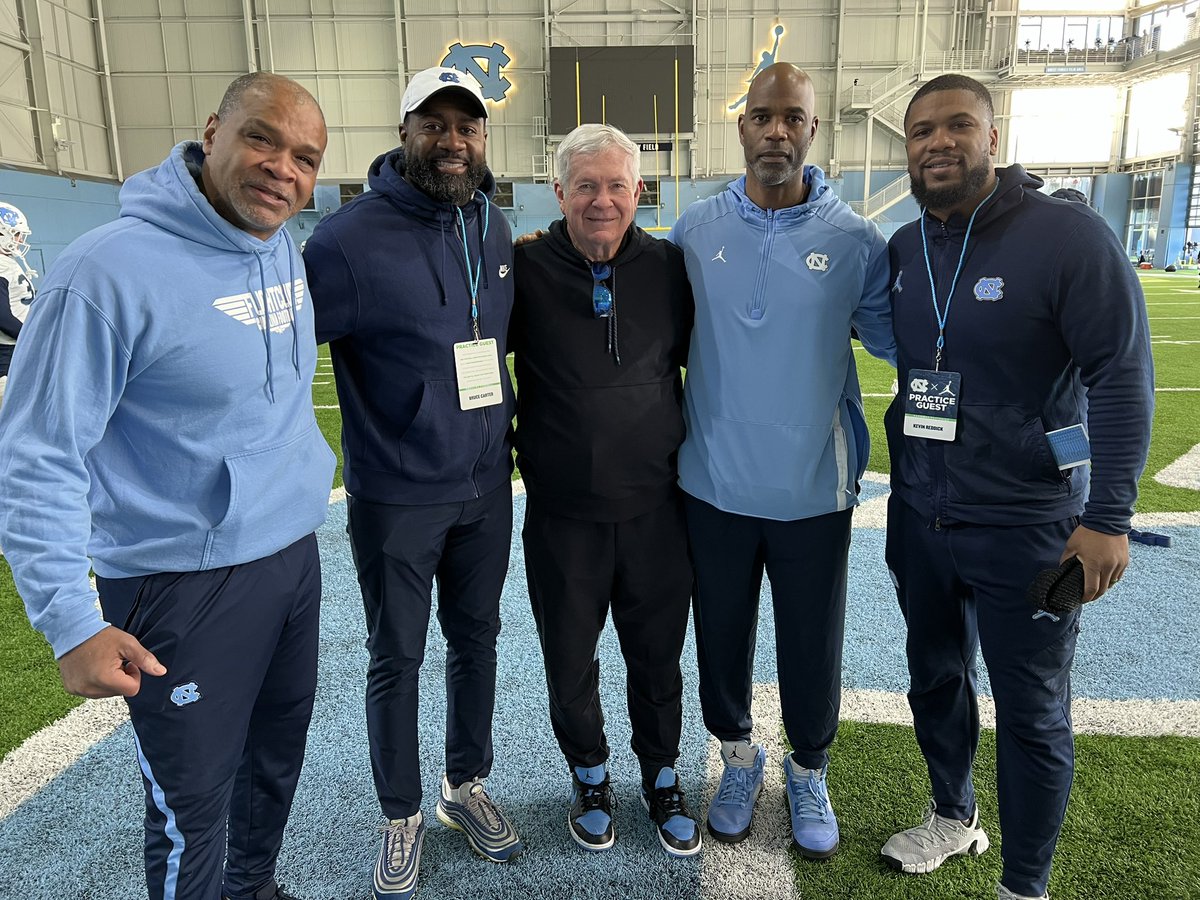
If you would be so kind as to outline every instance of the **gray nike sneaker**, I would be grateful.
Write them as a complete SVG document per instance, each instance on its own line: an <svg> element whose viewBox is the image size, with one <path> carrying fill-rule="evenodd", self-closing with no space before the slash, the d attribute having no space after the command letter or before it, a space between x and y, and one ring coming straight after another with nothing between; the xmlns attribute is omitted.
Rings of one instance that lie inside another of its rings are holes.
<svg viewBox="0 0 1200 900"><path fill-rule="evenodd" d="M987 835L979 825L977 808L967 824L955 819L942 817L936 813L936 805L932 801L922 824L893 835L882 848L881 856L890 867L908 874L926 874L936 869L948 858L958 855L978 856L991 846Z"/></svg>

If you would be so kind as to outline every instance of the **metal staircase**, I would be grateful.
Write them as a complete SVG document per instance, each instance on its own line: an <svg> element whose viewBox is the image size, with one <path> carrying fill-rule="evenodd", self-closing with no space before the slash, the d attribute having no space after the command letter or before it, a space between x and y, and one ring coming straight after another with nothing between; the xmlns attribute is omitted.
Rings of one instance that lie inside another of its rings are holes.
<svg viewBox="0 0 1200 900"><path fill-rule="evenodd" d="M870 196L866 201L859 200L849 201L849 205L854 211L867 218L872 219L878 218L884 212L903 200L911 194L909 177L901 176Z"/></svg>
<svg viewBox="0 0 1200 900"><path fill-rule="evenodd" d="M856 84L843 93L841 114L842 122L861 122L883 105L892 96L913 86L918 80L917 66L912 62L903 64L869 85Z"/></svg>

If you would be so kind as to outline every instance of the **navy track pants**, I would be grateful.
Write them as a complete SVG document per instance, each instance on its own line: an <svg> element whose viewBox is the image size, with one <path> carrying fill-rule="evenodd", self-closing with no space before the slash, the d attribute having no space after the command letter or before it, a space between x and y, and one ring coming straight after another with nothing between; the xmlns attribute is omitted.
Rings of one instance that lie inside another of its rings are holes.
<svg viewBox="0 0 1200 900"><path fill-rule="evenodd" d="M192 573L164 573L121 579L96 578L105 620L133 634L168 669L164 677L143 676L141 690L128 701L146 795L145 844L146 875L150 900L252 900L258 892L272 893L276 861L301 768L315 691L319 632L320 563L314 534L266 558L239 565Z"/></svg>
<svg viewBox="0 0 1200 900"><path fill-rule="evenodd" d="M1052 858L1066 810L1075 762L1070 706L1070 673L1080 621L1079 610L1056 623L1047 618L1032 619L1035 610L1025 595L1038 570L1055 567L1077 519L1026 526L944 526L937 528L894 494L889 499L886 556L907 625L907 652L910 675L909 697L918 742L925 757L939 815L966 820L976 806L971 775L980 732L976 686L976 650L981 647L990 678L997 713L997 779L1005 887L1023 896L1042 896L1046 890Z"/></svg>

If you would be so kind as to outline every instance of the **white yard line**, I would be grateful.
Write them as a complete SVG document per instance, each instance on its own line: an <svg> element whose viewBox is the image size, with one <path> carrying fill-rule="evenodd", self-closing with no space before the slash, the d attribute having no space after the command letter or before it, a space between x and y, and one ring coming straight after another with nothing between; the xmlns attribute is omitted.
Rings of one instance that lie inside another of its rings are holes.
<svg viewBox="0 0 1200 900"><path fill-rule="evenodd" d="M0 795L0 820L6 817L81 757L93 745L109 735L128 719L128 710L123 698L108 698L103 700L89 700L69 712L66 716L35 734L0 760L0 783L5 786Z"/></svg>
<svg viewBox="0 0 1200 900"><path fill-rule="evenodd" d="M1141 736L1177 735L1191 737L1200 736L1200 701L1148 700L1115 701L1076 697L1070 703L1075 732ZM912 726L912 714L905 695L899 693L865 690L843 690L841 719L863 722ZM983 727L995 729L995 705L991 697L979 697L980 722Z"/></svg>
<svg viewBox="0 0 1200 900"><path fill-rule="evenodd" d="M784 799L785 790L781 770L786 751L779 726L781 717L777 684L755 684L753 691L752 712L756 727L755 739L762 742L767 752L766 771L761 795L757 801L753 827L747 839L737 845L723 844L706 834L700 872L701 898L720 900L791 900L800 897L792 865L790 822ZM714 794L723 770L719 741L709 738L706 770L708 783L705 795Z"/></svg>
<svg viewBox="0 0 1200 900"><path fill-rule="evenodd" d="M1168 486L1200 490L1200 443L1190 449L1187 453L1179 457L1154 475L1154 481Z"/></svg>

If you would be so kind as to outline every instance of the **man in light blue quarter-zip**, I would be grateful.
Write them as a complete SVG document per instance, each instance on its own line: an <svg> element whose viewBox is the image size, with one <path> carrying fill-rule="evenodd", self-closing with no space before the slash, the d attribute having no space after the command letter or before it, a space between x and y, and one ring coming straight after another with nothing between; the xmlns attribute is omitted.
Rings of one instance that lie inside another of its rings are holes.
<svg viewBox="0 0 1200 900"><path fill-rule="evenodd" d="M324 521L335 460L315 422L310 392L316 359L314 319L298 250L281 225L309 201L326 144L324 118L314 98L299 84L274 74L256 73L235 79L204 130L203 141L179 143L164 162L127 180L120 193L121 217L71 243L46 276L17 345L0 422L0 539L32 624L50 640L67 691L86 697L126 696L146 795L145 868L150 900L295 900L275 883L275 865L301 767L316 683L320 570L314 531Z"/></svg>
<svg viewBox="0 0 1200 900"><path fill-rule="evenodd" d="M694 608L700 672L700 696L706 728L721 741L725 770L707 817L709 832L720 841L736 842L746 838L763 778L766 751L752 739L751 706L753 659L763 569L771 583L776 628L779 690L784 728L794 751L784 760L794 845L805 858L824 859L836 853L840 836L826 786L827 752L837 728L851 516L870 450L850 336L853 328L871 353L894 363L885 241L875 226L854 213L831 192L821 168L803 163L818 127L813 86L807 74L790 64L775 64L755 77L738 125L747 172L719 195L689 207L673 228L669 239L682 248L697 307L685 391L686 436L678 458L697 582Z"/></svg>

